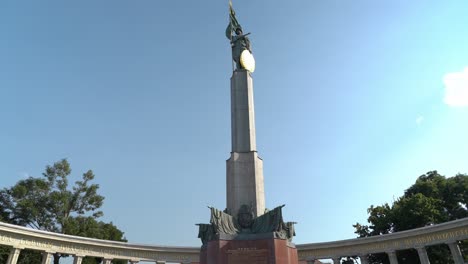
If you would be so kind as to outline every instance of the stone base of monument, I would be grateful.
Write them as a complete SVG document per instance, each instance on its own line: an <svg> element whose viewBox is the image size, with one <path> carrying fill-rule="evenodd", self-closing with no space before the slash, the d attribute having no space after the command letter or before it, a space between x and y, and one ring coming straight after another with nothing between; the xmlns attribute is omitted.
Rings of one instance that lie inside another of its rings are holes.
<svg viewBox="0 0 468 264"><path fill-rule="evenodd" d="M211 213L210 224L197 224L199 227L199 237L203 244L200 255L200 264L298 264L298 256L296 247L291 241L295 234L294 227L294 222L283 222L282 211L283 205L267 211L261 216L255 217L250 207L246 205L242 205L238 213L236 218L226 212L210 207Z"/></svg>
<svg viewBox="0 0 468 264"><path fill-rule="evenodd" d="M299 264L297 250L294 244L285 239L277 238L274 233L267 233L265 234L242 234L234 236L226 235L220 235L218 239L210 241L202 247L200 257L200 264Z"/></svg>

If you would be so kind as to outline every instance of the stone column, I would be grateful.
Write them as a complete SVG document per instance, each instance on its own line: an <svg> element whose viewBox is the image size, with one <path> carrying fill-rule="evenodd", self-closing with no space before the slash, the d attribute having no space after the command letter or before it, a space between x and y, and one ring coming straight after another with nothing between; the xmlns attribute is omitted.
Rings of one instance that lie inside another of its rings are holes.
<svg viewBox="0 0 468 264"><path fill-rule="evenodd" d="M40 263L45 264L50 264L51 262L51 260L53 253L49 252L43 252L42 255L42 262Z"/></svg>
<svg viewBox="0 0 468 264"><path fill-rule="evenodd" d="M103 264L111 264L112 260L111 258L104 258L103 260Z"/></svg>
<svg viewBox="0 0 468 264"><path fill-rule="evenodd" d="M334 264L340 264L341 262L341 257L334 257L336 258L332 258Z"/></svg>
<svg viewBox="0 0 468 264"><path fill-rule="evenodd" d="M19 255L21 250L20 248L12 248L10 251L9 258L8 256L7 264L16 264L18 260Z"/></svg>
<svg viewBox="0 0 468 264"><path fill-rule="evenodd" d="M368 262L367 255L361 255L359 256L361 264L368 264Z"/></svg>
<svg viewBox="0 0 468 264"><path fill-rule="evenodd" d="M251 75L247 70L238 70L233 72L233 75L231 79L231 134L232 152L245 152L256 151L255 115L254 112L253 83Z"/></svg>
<svg viewBox="0 0 468 264"><path fill-rule="evenodd" d="M416 248L418 253L421 264L430 264L429 258L427 254L427 252L425 248L426 247L420 247Z"/></svg>
<svg viewBox="0 0 468 264"><path fill-rule="evenodd" d="M255 217L263 215L265 211L265 200L263 170L263 160L257 155L256 148L256 141L254 111L253 86L253 81L249 72L245 70L235 70L231 79L231 136L232 146L231 157L227 160L226 169L226 191L228 213L237 218L238 211L242 205L251 206Z"/></svg>
<svg viewBox="0 0 468 264"><path fill-rule="evenodd" d="M390 262L390 264L398 264L398 260L397 258L396 251L389 251L391 252L386 252L389 258Z"/></svg>
<svg viewBox="0 0 468 264"><path fill-rule="evenodd" d="M84 256L79 255L75 255L74 258L73 264L81 264Z"/></svg>
<svg viewBox="0 0 468 264"><path fill-rule="evenodd" d="M453 242L447 243L447 245L448 245L455 263L456 264L464 264L464 258L457 242L455 241Z"/></svg>

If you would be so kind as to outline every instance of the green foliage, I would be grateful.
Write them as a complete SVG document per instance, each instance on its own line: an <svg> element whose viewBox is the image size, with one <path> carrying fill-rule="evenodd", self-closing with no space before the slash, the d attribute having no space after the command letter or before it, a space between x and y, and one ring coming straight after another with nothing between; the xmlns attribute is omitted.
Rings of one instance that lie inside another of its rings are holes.
<svg viewBox="0 0 468 264"><path fill-rule="evenodd" d="M71 235L88 237L92 238L109 240L126 242L127 241L123 236L124 233L117 228L113 223L106 223L99 221L92 217L84 217L81 216L77 217L70 217L65 225L65 233Z"/></svg>
<svg viewBox="0 0 468 264"><path fill-rule="evenodd" d="M0 205L0 222L9 222L8 216L9 216L8 214L3 207L3 206ZM0 199L1 201L1 197L0 195Z"/></svg>
<svg viewBox="0 0 468 264"><path fill-rule="evenodd" d="M67 160L63 159L46 168L42 178L30 178L17 182L14 186L0 190L0 221L31 227L37 229L66 234L116 241L126 241L121 231L111 223L106 223L95 220L103 215L99 209L103 203L104 197L98 194L99 185L91 183L95 176L91 170L85 172L80 180L69 186L69 177L71 173L71 167ZM35 263L36 259L41 260L37 253L26 251L20 255L19 263ZM8 256L9 248L0 248L0 263L3 263L3 256ZM61 255L54 254L54 263L58 263ZM87 263L92 258L86 258Z"/></svg>
<svg viewBox="0 0 468 264"><path fill-rule="evenodd" d="M11 188L5 188L0 191L0 206L13 222L22 225L53 232L63 233L63 228L69 217L73 215L80 216L91 213L96 218L102 215L102 212L97 210L102 206L104 198L97 194L98 184L89 184L94 178L94 173L90 170L83 174L82 180L75 182L74 186L70 189L68 185L68 178L71 173L70 165L65 158L51 166L47 166L42 178L35 178L31 177L25 180L21 180Z"/></svg>
<svg viewBox="0 0 468 264"><path fill-rule="evenodd" d="M391 206L387 203L380 206L371 205L368 211L369 216L368 221L369 225L363 225L359 223L354 224L355 232L360 237L364 237L387 234L431 225L441 223L466 217L468 216L467 204L468 194L468 176L464 174L459 174L454 177L447 178L437 173L437 171L431 171L419 177L415 183L405 191L404 195L396 200ZM446 245L428 247L428 253L432 263L453 263ZM415 250L405 250L398 252L399 263L418 263L419 259ZM369 257L369 263L389 263L385 254L374 254ZM463 242L460 246L464 248Z"/></svg>
<svg viewBox="0 0 468 264"><path fill-rule="evenodd" d="M41 264L42 262L42 256L41 252L32 250L25 249L23 250L22 250L18 259L18 264Z"/></svg>
<svg viewBox="0 0 468 264"><path fill-rule="evenodd" d="M393 205L390 215L392 222L392 232L402 231L430 225L445 222L448 220L444 212L443 202L441 200L425 196L421 193L416 193L406 197L404 196L396 201Z"/></svg>
<svg viewBox="0 0 468 264"><path fill-rule="evenodd" d="M30 250L24 249L26 250L22 250L17 263L20 264L41 264L42 262L42 257L41 252L32 250ZM12 248L7 246L0 246L0 263L7 263L7 260L9 256L9 254Z"/></svg>
<svg viewBox="0 0 468 264"><path fill-rule="evenodd" d="M81 236L99 239L118 241L127 242L127 240L123 237L124 233L117 228L113 223L107 223L99 221L92 217L84 217L81 216L77 217L70 217L65 225L64 229L66 234ZM102 259L97 257L85 257L82 262L82 264L96 264L101 263ZM113 264L127 263L127 261L121 260L113 260Z"/></svg>
<svg viewBox="0 0 468 264"><path fill-rule="evenodd" d="M10 252L10 247L4 246L0 246L0 263L6 263L8 258L8 256Z"/></svg>
<svg viewBox="0 0 468 264"><path fill-rule="evenodd" d="M451 253L449 249L446 245L434 245L432 246L427 248L428 256L429 254L431 264L454 264L454 261L451 255ZM462 242L460 245L461 248L466 247ZM417 255L416 251L414 255Z"/></svg>

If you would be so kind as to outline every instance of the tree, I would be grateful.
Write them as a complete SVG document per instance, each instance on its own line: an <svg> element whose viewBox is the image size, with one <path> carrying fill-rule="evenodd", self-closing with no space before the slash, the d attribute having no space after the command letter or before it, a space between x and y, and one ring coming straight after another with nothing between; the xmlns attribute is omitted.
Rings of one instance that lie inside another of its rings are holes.
<svg viewBox="0 0 468 264"><path fill-rule="evenodd" d="M8 215L7 211L6 213L3 207L0 207L0 222L7 222Z"/></svg>
<svg viewBox="0 0 468 264"><path fill-rule="evenodd" d="M121 241L126 242L127 240L123 236L124 233L111 223L106 223L99 221L92 217L86 217L80 216L78 217L71 217L65 226L65 233L67 234L94 238L108 240ZM82 264L94 264L101 263L102 259L93 257L85 257L82 262ZM128 262L124 261L114 260L113 263L115 264L119 263L123 264Z"/></svg>
<svg viewBox="0 0 468 264"><path fill-rule="evenodd" d="M51 166L47 166L42 178L30 178L20 181L10 188L0 189L0 217L10 223L17 224L51 232L113 240L124 241L123 233L115 227L112 223L108 224L96 221L103 214L99 209L103 203L104 197L98 194L99 185L90 183L95 177L91 169L83 174L81 180L75 182L73 186L69 187L69 177L71 173L71 167L66 159L62 159ZM58 264L61 254L54 254L54 264Z"/></svg>
<svg viewBox="0 0 468 264"><path fill-rule="evenodd" d="M379 206L375 206L371 205L368 210L369 215L368 220L369 225L363 225L359 223L354 224L355 232L360 237L364 237L387 234L441 223L466 217L468 216L467 204L468 192L468 175L463 174L459 174L454 177L447 178L437 173L437 171L431 171L417 178L415 183L406 190L403 196L397 199L391 206L386 203ZM442 245L440 246L433 246L428 248L428 253L431 259L431 263L440 264L454 263L447 248ZM399 263L418 263L419 259L416 250L405 250L398 253ZM370 263L389 263L386 254L373 254L369 256ZM464 248L463 242L460 246Z"/></svg>
<svg viewBox="0 0 468 264"><path fill-rule="evenodd" d="M5 246L0 246L0 263L6 263L8 258L8 256L10 252L9 248Z"/></svg>

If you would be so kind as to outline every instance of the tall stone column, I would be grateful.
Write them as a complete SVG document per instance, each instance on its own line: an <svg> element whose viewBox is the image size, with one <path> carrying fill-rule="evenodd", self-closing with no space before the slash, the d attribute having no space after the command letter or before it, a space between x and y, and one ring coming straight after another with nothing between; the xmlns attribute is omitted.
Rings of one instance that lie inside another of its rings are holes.
<svg viewBox="0 0 468 264"><path fill-rule="evenodd" d="M420 248L416 248L418 253L421 264L430 264L429 258L427 254L427 252L425 248L426 247L418 247Z"/></svg>
<svg viewBox="0 0 468 264"><path fill-rule="evenodd" d="M243 70L235 70L231 79L231 129L232 149L231 156L227 161L227 205L228 213L236 217L239 209L243 205L251 206L255 217L262 215L265 210L265 201L263 175L263 162L258 156L256 150L256 142L253 93L253 81L250 72Z"/></svg>
<svg viewBox="0 0 468 264"><path fill-rule="evenodd" d="M112 263L112 259L110 258L104 258L103 260L103 264L111 264Z"/></svg>
<svg viewBox="0 0 468 264"><path fill-rule="evenodd" d="M451 252L455 264L464 264L464 258L457 242L456 241L452 241L454 242L447 243Z"/></svg>
<svg viewBox="0 0 468 264"><path fill-rule="evenodd" d="M73 264L81 264L83 259L83 256L79 255L75 255L74 258Z"/></svg>
<svg viewBox="0 0 468 264"><path fill-rule="evenodd" d="M398 260L397 258L396 251L389 251L391 252L387 252L388 258L389 256L390 264L398 264Z"/></svg>
<svg viewBox="0 0 468 264"><path fill-rule="evenodd" d="M43 252L42 255L42 262L40 263L45 264L50 264L51 262L52 257L53 253L47 252Z"/></svg>
<svg viewBox="0 0 468 264"><path fill-rule="evenodd" d="M18 260L19 255L21 251L21 249L19 248L12 248L10 251L9 258L8 256L7 263L5 264L16 264Z"/></svg>
<svg viewBox="0 0 468 264"><path fill-rule="evenodd" d="M359 257L361 264L368 264L368 262L367 255L363 255L359 256Z"/></svg>

